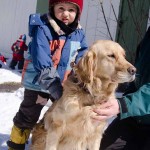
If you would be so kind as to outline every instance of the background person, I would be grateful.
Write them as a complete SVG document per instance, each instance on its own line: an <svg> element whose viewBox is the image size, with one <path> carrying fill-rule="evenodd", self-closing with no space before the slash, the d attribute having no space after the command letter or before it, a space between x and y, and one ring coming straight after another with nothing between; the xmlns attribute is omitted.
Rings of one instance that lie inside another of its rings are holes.
<svg viewBox="0 0 150 150"><path fill-rule="evenodd" d="M26 35L24 34L22 35L20 35L19 39L14 43L13 44L11 47L12 52L13 50L13 54L12 61L11 61L9 66L11 69L15 69L15 66L18 65L18 69L21 70L23 69L24 61L24 51L27 51L28 47L26 44Z"/></svg>
<svg viewBox="0 0 150 150"><path fill-rule="evenodd" d="M6 66L6 59L0 52L0 61L2 61ZM2 66L2 64L0 64L0 69Z"/></svg>

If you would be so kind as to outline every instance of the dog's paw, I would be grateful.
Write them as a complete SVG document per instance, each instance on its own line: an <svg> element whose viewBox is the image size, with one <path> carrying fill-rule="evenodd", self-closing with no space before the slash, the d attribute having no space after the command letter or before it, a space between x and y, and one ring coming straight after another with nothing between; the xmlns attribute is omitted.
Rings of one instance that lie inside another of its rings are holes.
<svg viewBox="0 0 150 150"><path fill-rule="evenodd" d="M94 119L97 115L98 117L98 114L92 111L90 117L92 118L90 118L92 122L93 125L96 126L100 125L101 122L98 120Z"/></svg>
<svg viewBox="0 0 150 150"><path fill-rule="evenodd" d="M92 126L95 125L93 126L98 126L100 123L100 121L94 119L94 117L98 115L98 114L93 111L93 107L89 106L85 106L87 107L84 107L82 112L83 118L84 120L88 120L86 121L91 124Z"/></svg>
<svg viewBox="0 0 150 150"><path fill-rule="evenodd" d="M52 146L49 147L44 150L57 150L57 148L55 147L50 147Z"/></svg>

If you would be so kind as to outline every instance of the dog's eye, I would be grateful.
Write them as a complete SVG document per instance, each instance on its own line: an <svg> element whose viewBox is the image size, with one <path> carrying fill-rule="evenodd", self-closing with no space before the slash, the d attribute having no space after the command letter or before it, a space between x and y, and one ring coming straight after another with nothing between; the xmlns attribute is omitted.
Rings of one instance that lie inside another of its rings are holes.
<svg viewBox="0 0 150 150"><path fill-rule="evenodd" d="M108 57L115 58L115 55L114 54L110 54L109 56L108 54Z"/></svg>

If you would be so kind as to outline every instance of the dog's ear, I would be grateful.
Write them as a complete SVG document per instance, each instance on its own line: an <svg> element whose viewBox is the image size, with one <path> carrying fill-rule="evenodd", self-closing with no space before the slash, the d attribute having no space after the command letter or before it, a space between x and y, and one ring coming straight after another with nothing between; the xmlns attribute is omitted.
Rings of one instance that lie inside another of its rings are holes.
<svg viewBox="0 0 150 150"><path fill-rule="evenodd" d="M76 66L76 73L80 81L81 79L81 82L86 83L91 83L92 85L93 81L93 77L94 77L93 75L94 71L96 68L96 54L92 49L92 47L90 47L90 48L85 55L81 58Z"/></svg>

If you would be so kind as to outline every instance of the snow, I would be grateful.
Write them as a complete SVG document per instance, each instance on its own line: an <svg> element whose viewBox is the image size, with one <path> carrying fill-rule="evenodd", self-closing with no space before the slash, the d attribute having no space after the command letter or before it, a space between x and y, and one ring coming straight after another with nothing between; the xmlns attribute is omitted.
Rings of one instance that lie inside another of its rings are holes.
<svg viewBox="0 0 150 150"><path fill-rule="evenodd" d="M6 82L15 82L19 83L21 80L21 74L18 72L14 70L14 71L9 70L1 68L0 71L0 84Z"/></svg>
<svg viewBox="0 0 150 150"><path fill-rule="evenodd" d="M7 140L9 140L10 135L12 126L13 126L13 118L18 110L21 102L22 102L23 98L24 90L24 88L22 87L17 90L13 92L0 92L0 107L1 105L0 112L0 150L7 150L8 148L6 144ZM18 70L12 70L6 65L5 67L3 64L3 68L0 68L0 84L2 84L6 82L11 82L20 83L21 81L21 73L18 72ZM48 108L47 106L50 105L50 101L49 104L43 108L40 118L41 119L43 115ZM28 149L29 143L28 146L27 145L26 150L30 149L29 148ZM2 64L1 61L0 63ZM30 141L29 142L30 144Z"/></svg>

